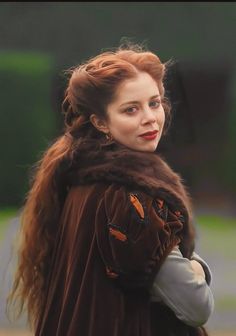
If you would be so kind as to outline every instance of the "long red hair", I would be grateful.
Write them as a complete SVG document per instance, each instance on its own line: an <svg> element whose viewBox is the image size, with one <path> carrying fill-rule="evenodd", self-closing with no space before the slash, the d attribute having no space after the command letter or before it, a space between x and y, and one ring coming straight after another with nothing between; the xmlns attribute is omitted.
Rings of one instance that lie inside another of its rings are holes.
<svg viewBox="0 0 236 336"><path fill-rule="evenodd" d="M41 159L34 167L32 174L31 187L26 197L21 219L21 239L18 254L19 260L12 290L9 296L8 303L19 302L19 316L25 307L27 309L30 324L35 326L40 316L44 303L47 280L54 247L54 243L61 211L67 190L65 179L68 170L72 167L81 142L92 137L102 141L103 135L90 123L89 116L94 113L106 120L106 106L114 97L117 87L123 80L135 77L138 71L144 71L151 75L156 82L158 86L167 119L170 111L170 106L166 98L163 83L166 67L155 54L138 45L130 45L125 47L120 47L114 51L106 51L80 65L68 70L69 79L62 107L65 114L65 126L64 133L46 150Z"/></svg>

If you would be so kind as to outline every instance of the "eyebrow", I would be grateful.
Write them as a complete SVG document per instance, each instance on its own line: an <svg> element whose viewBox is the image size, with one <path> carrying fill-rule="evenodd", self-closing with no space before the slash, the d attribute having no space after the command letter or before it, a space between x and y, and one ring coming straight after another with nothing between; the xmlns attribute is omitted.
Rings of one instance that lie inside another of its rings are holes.
<svg viewBox="0 0 236 336"><path fill-rule="evenodd" d="M139 103L139 101L131 101L123 103L120 105L120 107L124 105L130 104ZM148 99L159 98L160 98L160 95L155 95L153 96L152 96Z"/></svg>

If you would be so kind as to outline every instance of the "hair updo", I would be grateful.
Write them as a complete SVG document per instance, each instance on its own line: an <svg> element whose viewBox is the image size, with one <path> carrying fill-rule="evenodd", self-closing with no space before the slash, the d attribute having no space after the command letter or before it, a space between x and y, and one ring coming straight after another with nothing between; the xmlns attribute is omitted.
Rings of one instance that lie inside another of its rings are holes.
<svg viewBox="0 0 236 336"><path fill-rule="evenodd" d="M161 63L159 57L150 51L144 51L140 46L134 45L124 48L120 47L115 51L109 51L102 53L97 56L90 59L85 63L66 71L70 76L63 103L62 108L65 115L65 121L66 131L76 138L85 138L90 137L95 138L99 138L103 136L90 122L89 118L93 113L103 120L107 119L106 109L107 105L113 101L118 87L124 80L135 78L139 72L146 72L156 81L160 94L162 103L166 116L165 131L168 127L170 119L170 105L168 100L165 96L165 91L163 81L166 70L166 64Z"/></svg>

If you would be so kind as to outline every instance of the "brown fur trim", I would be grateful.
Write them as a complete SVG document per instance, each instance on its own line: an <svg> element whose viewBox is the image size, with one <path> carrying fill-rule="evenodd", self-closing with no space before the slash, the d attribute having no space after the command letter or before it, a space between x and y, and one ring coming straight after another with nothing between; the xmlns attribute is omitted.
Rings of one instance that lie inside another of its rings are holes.
<svg viewBox="0 0 236 336"><path fill-rule="evenodd" d="M156 153L135 151L115 142L106 146L98 146L92 141L79 149L81 150L75 155L76 160L74 161L73 168L68 177L68 185L90 184L95 182L112 183L117 183L126 186L128 190L132 191L137 190L141 190L156 198L163 199L173 212L180 211L184 216L186 224L184 230L188 239L193 240L194 233L194 229L191 223L192 222L191 201L187 191L179 174L175 173L165 161Z"/></svg>

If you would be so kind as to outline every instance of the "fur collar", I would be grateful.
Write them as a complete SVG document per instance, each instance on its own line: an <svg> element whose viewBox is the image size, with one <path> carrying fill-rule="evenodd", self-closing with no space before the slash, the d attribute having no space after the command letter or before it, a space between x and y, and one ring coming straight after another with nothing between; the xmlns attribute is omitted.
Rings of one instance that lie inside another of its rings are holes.
<svg viewBox="0 0 236 336"><path fill-rule="evenodd" d="M190 198L183 184L181 177L171 169L169 165L156 153L135 151L115 142L104 145L99 145L94 139L89 142L86 142L86 146L81 146L78 152L75 156L74 167L68 178L70 185L87 184L98 182L118 183L132 189L142 190L152 196L163 198L173 209L178 208L189 220L191 215L191 205Z"/></svg>
<svg viewBox="0 0 236 336"><path fill-rule="evenodd" d="M96 183L96 182L115 183L126 186L127 190L134 191L141 190L153 197L163 199L172 211L180 211L184 222L180 247L181 252L185 257L190 258L194 249L195 230L192 221L191 203L190 198L183 184L181 177L171 169L161 156L155 153L135 151L115 142L103 145L97 140L90 139L79 146L79 149L74 152L73 164L67 176L67 187L78 185Z"/></svg>

